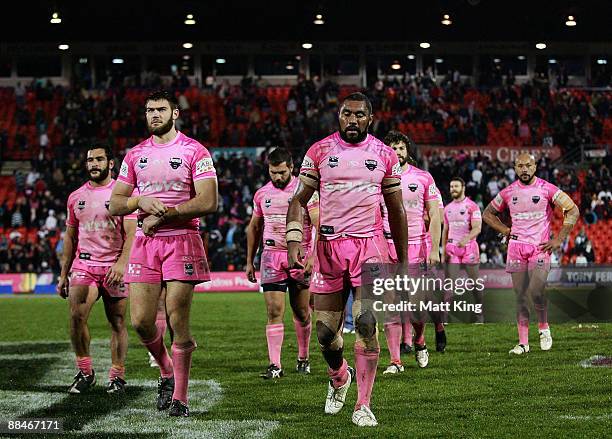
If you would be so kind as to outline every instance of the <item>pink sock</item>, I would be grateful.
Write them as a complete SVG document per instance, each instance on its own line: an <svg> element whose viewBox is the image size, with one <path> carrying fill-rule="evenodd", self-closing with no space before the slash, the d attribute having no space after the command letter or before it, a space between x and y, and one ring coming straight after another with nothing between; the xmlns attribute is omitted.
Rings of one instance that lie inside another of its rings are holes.
<svg viewBox="0 0 612 439"><path fill-rule="evenodd" d="M444 332L445 330L444 324L442 323L435 323L435 331L438 332Z"/></svg>
<svg viewBox="0 0 612 439"><path fill-rule="evenodd" d="M348 379L348 374L347 370L348 364L344 358L342 364L339 369L335 370L328 368L328 374L332 382L333 387L337 389L346 383Z"/></svg>
<svg viewBox="0 0 612 439"><path fill-rule="evenodd" d="M168 378L173 376L173 367L172 360L169 356L166 347L163 342L163 334L158 330L155 338L148 340L141 340L144 345L154 357L160 368L160 373L163 378Z"/></svg>
<svg viewBox="0 0 612 439"><path fill-rule="evenodd" d="M538 327L540 331L549 329L549 324L547 322L543 322L538 324Z"/></svg>
<svg viewBox="0 0 612 439"><path fill-rule="evenodd" d="M280 368L281 366L281 350L283 342L284 336L284 324L279 324L266 325L266 334L268 347L269 357L270 364L274 364Z"/></svg>
<svg viewBox="0 0 612 439"><path fill-rule="evenodd" d="M155 325L156 325L158 332L162 334L162 339L166 332L167 326L167 324L166 315L164 310L158 310L157 312Z"/></svg>
<svg viewBox="0 0 612 439"><path fill-rule="evenodd" d="M517 323L519 339L519 344L528 345L529 320L522 320Z"/></svg>
<svg viewBox="0 0 612 439"><path fill-rule="evenodd" d="M92 373L92 358L88 356L86 357L77 357L76 360L76 364L78 369L83 372L83 374L87 375L91 375Z"/></svg>
<svg viewBox="0 0 612 439"><path fill-rule="evenodd" d="M402 329L402 343L404 343L410 346L414 345L413 344L413 340L412 327L410 321L405 321L401 323Z"/></svg>
<svg viewBox="0 0 612 439"><path fill-rule="evenodd" d="M109 370L109 380L111 381L116 378L120 378L124 380L125 378L125 368L124 366L112 365L110 369Z"/></svg>
<svg viewBox="0 0 612 439"><path fill-rule="evenodd" d="M380 352L380 348L376 351L367 351L361 346L355 345L354 349L355 353L357 387L358 397L355 407L356 411L360 406L365 405L369 407L371 395L376 374L376 369Z"/></svg>
<svg viewBox="0 0 612 439"><path fill-rule="evenodd" d="M297 337L298 345L298 359L309 359L309 345L311 334L312 325L310 320L306 326L302 326L302 323L294 319L294 325Z"/></svg>
<svg viewBox="0 0 612 439"><path fill-rule="evenodd" d="M425 322L412 322L412 325L414 329L414 333L415 343L421 346L425 345Z"/></svg>
<svg viewBox="0 0 612 439"><path fill-rule="evenodd" d="M401 364L400 353L400 341L402 329L401 323L397 322L389 322L384 324L385 332L386 339L391 359L391 363Z"/></svg>
<svg viewBox="0 0 612 439"><path fill-rule="evenodd" d="M182 344L172 343L172 356L175 367L174 368L174 373L175 385L173 395L173 400L178 400L188 405L188 396L187 396L189 377L191 365L192 353L197 347L195 341Z"/></svg>

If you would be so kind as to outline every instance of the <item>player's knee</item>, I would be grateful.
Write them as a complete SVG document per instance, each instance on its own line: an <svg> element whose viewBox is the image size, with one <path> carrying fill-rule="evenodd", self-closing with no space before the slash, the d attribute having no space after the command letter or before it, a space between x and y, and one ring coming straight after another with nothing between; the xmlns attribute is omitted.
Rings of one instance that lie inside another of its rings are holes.
<svg viewBox="0 0 612 439"><path fill-rule="evenodd" d="M320 345L324 348L330 346L333 342L336 336L336 332L329 328L326 324L321 321L317 321L316 325L317 333L317 337Z"/></svg>
<svg viewBox="0 0 612 439"><path fill-rule="evenodd" d="M303 309L302 308L296 309L293 310L295 320L301 323L306 323L309 321L310 317L310 310L308 306Z"/></svg>
<svg viewBox="0 0 612 439"><path fill-rule="evenodd" d="M124 330L125 328L125 323L124 316L120 315L116 316L114 316L110 318L109 323L113 332L120 332Z"/></svg>
<svg viewBox="0 0 612 439"><path fill-rule="evenodd" d="M143 318L136 316L132 316L131 320L132 326L141 338L148 339L155 336L156 328L154 322L150 322Z"/></svg>
<svg viewBox="0 0 612 439"><path fill-rule="evenodd" d="M374 314L371 310L366 310L361 313L355 320L355 328L356 330L362 338L367 339L374 337L376 330L376 318Z"/></svg>

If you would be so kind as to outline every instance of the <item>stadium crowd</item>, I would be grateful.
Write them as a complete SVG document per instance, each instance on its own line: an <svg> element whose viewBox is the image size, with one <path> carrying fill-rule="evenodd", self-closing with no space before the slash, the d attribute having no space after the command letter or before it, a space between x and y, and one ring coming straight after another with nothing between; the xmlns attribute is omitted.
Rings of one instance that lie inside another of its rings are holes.
<svg viewBox="0 0 612 439"><path fill-rule="evenodd" d="M61 231L65 228L66 196L84 182L83 148L96 138L108 139L116 147L115 169L128 148L146 137L146 128L138 108L138 93L120 83L105 89L86 89L77 85L67 88L55 86L48 81L36 81L27 87L20 85L2 95L14 105L15 138L11 139L6 122L0 126L0 158L15 151L30 152L31 170L17 170L14 175L15 201L0 200L0 225L5 233L0 233L0 272L57 271L62 247ZM415 137L418 143L424 140L412 127L433 127L429 140L448 145L485 145L490 141L490 132L504 126L511 130L511 137L526 145L561 146L567 154L585 143L599 142L607 137L604 126L609 119L612 94L603 92L551 91L543 80L517 85L508 81L476 90L461 82L458 75L450 74L439 84L428 73L399 79L381 78L368 89L376 115L372 133L381 139L388 130L397 129ZM300 77L297 84L280 97L270 98L263 79L246 78L238 85L207 83L196 96L208 96L205 100L194 98L193 87L179 77L169 84L178 95L181 113L177 128L208 146L283 146L293 151L297 166L308 145L336 130L336 106L342 95L355 89L330 82L322 83ZM209 259L213 270L242 270L245 263L245 228L252 211L252 195L267 179L264 155L256 160L243 156L223 157L216 159L220 194L219 211L202 221L202 232L207 235ZM419 158L421 166L430 171L448 203L448 180L457 174L467 182L467 194L483 208L497 193L516 178L511 165L465 154L444 159L435 155ZM581 176L562 165L541 159L538 174L576 197L585 225L609 220L611 207L609 160L587 169ZM503 266L504 250L497 238L485 228L479 240L483 263ZM595 261L593 245L582 232L575 242L568 242L566 246L576 263Z"/></svg>

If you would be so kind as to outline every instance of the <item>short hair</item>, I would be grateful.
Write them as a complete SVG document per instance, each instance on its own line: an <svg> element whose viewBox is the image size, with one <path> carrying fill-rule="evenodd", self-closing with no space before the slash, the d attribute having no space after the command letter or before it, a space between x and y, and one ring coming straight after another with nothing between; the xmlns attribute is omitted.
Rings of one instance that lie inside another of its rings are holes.
<svg viewBox="0 0 612 439"><path fill-rule="evenodd" d="M285 148L275 148L268 156L268 163L273 166L278 166L282 164L282 163L286 163L289 168L293 163L291 153Z"/></svg>
<svg viewBox="0 0 612 439"><path fill-rule="evenodd" d="M172 110L178 109L178 101L173 93L171 93L165 90L158 90L148 95L145 101L145 106L150 101L154 101L167 100L169 103Z"/></svg>
<svg viewBox="0 0 612 439"><path fill-rule="evenodd" d="M103 140L95 140L90 143L90 145L86 148L86 152L88 152L95 149L103 149L105 152L106 157L109 161L113 159L114 159L114 155L113 150L109 143L107 141Z"/></svg>
<svg viewBox="0 0 612 439"><path fill-rule="evenodd" d="M360 92L354 92L356 93L352 93L345 97L342 103L343 104L347 101L352 101L365 102L370 116L371 114L372 116L372 105L370 99L364 94Z"/></svg>
<svg viewBox="0 0 612 439"><path fill-rule="evenodd" d="M452 178L451 178L450 182L457 181L461 183L464 188L465 186L465 181L460 177L456 176Z"/></svg>
<svg viewBox="0 0 612 439"><path fill-rule="evenodd" d="M410 147L412 146L412 142L410 138L406 135L398 131L393 130L388 132L386 136L384 137L383 141L387 146L391 146L391 144L397 144L403 142L410 153Z"/></svg>

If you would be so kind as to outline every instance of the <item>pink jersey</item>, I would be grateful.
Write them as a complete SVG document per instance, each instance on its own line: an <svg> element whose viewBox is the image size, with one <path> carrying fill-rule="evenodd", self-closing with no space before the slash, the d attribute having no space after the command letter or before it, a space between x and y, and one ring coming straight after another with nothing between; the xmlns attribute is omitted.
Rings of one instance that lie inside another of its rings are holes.
<svg viewBox="0 0 612 439"><path fill-rule="evenodd" d="M173 207L188 201L195 196L195 182L206 178L216 178L216 173L211 156L207 149L195 140L190 138L179 132L174 140L166 144L156 144L151 137L137 145L128 152L122 164L119 175L118 180L126 184L136 187L139 195L155 197L164 203L168 207ZM170 236L188 233L197 233L199 225L199 219L195 218L181 224L175 223L161 226L155 234L157 236ZM137 235L142 236L142 231L138 230Z"/></svg>
<svg viewBox="0 0 612 439"><path fill-rule="evenodd" d="M508 207L512 222L511 231L512 235L516 235L516 240L522 242L536 245L546 242L550 239L551 223L554 205L554 201L562 191L554 185L542 179L536 177L535 182L530 185L525 185L517 180L501 191L491 202L492 207L501 212Z"/></svg>
<svg viewBox="0 0 612 439"><path fill-rule="evenodd" d="M482 221L481 212L477 204L467 197L466 197L461 201L454 200L444 208L444 223L448 228L448 238L449 242L457 243L471 232L471 224L473 220ZM476 241L474 239L470 241Z"/></svg>
<svg viewBox="0 0 612 439"><path fill-rule="evenodd" d="M298 186L299 179L291 176L291 180L284 189L276 188L270 181L255 193L253 215L264 218L264 226L263 237L265 249L282 250L286 250L287 248L285 237L286 227L286 218L289 204ZM318 207L318 194L315 192L308 204L308 210L304 216L304 238L302 243L305 248L310 249L312 242L312 224L308 212Z"/></svg>
<svg viewBox="0 0 612 439"><path fill-rule="evenodd" d="M68 196L68 212L66 224L72 227L78 228L78 240L76 257L85 265L94 266L111 266L116 262L122 252L124 240L123 217L109 215L108 206L115 180L111 180L107 186L94 187L89 181Z"/></svg>
<svg viewBox="0 0 612 439"><path fill-rule="evenodd" d="M304 158L301 169L301 173L313 170L320 174L320 222L319 231L321 240L330 240L342 237L370 237L382 234L382 219L380 210L381 184L384 178L400 178L401 169L395 152L381 141L370 135L361 143L351 144L342 140L337 132L311 146Z"/></svg>
<svg viewBox="0 0 612 439"><path fill-rule="evenodd" d="M433 179L430 173L408 164L408 168L401 174L403 202L406 214L408 229L408 243L418 243L422 241L427 234L424 218L426 211L426 203L433 200L441 202L441 197ZM390 230L386 207L383 200L381 208L384 218L384 224L385 236L390 236Z"/></svg>

